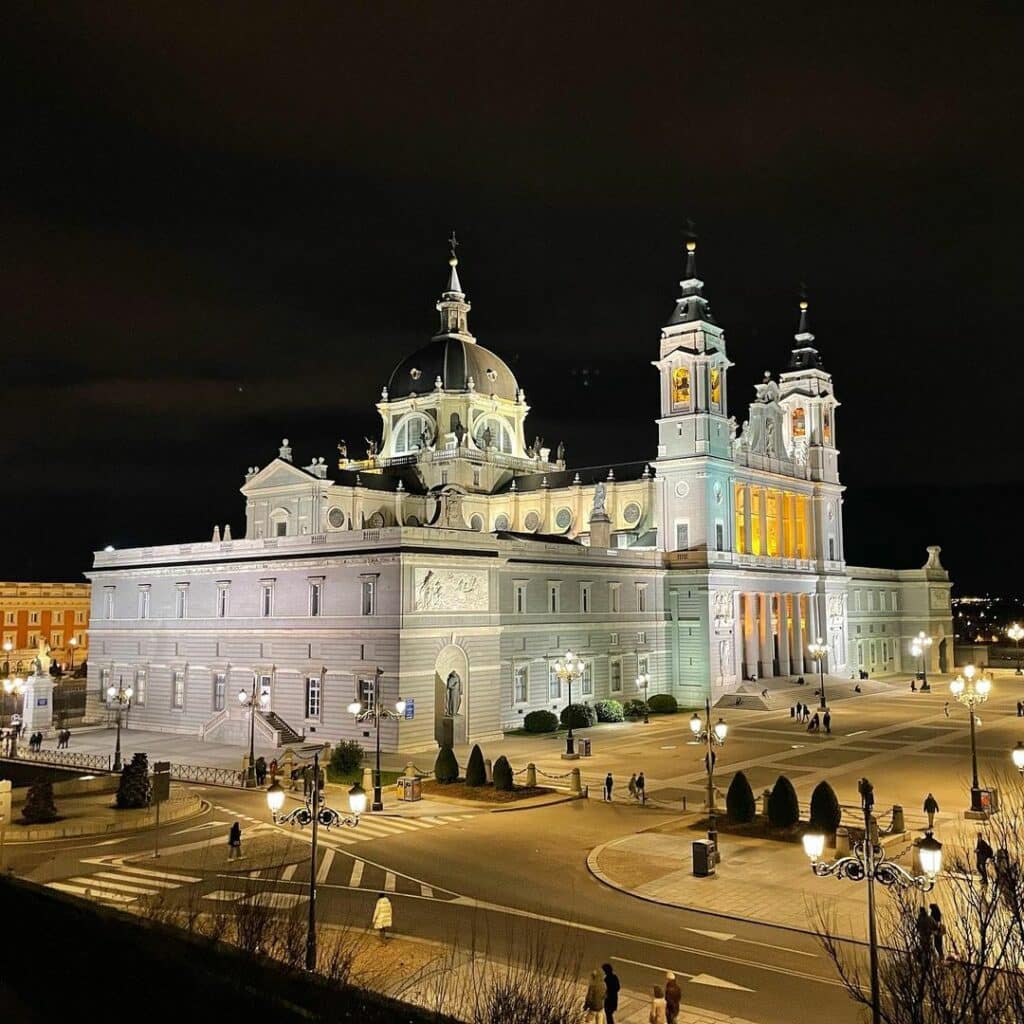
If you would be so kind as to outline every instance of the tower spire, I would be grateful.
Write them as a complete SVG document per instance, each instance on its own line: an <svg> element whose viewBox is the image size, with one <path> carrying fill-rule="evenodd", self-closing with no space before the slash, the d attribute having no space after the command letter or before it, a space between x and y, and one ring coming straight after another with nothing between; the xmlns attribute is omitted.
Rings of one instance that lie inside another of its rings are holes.
<svg viewBox="0 0 1024 1024"><path fill-rule="evenodd" d="M703 295L703 282L697 277L696 262L697 236L693 221L688 219L686 223L685 236L686 265L684 279L680 282L681 294L667 326L702 321L715 325L708 300Z"/></svg>
<svg viewBox="0 0 1024 1024"><path fill-rule="evenodd" d="M475 341L468 328L468 314L471 307L464 293L457 270L458 262L457 249L459 245L453 230L449 239L449 273L447 285L436 306L440 316L440 329L436 337L455 336L470 343Z"/></svg>
<svg viewBox="0 0 1024 1024"><path fill-rule="evenodd" d="M448 281L444 296L455 296L463 298L464 294L457 271L458 261L457 250L459 244L454 229L448 239L449 247L449 257L448 261L450 269Z"/></svg>
<svg viewBox="0 0 1024 1024"><path fill-rule="evenodd" d="M793 350L789 366L789 370L816 369L822 369L820 356L814 345L815 336L810 332L808 311L809 305L806 285L801 283L799 293L799 319L797 332L794 337L796 344Z"/></svg>
<svg viewBox="0 0 1024 1024"><path fill-rule="evenodd" d="M686 223L686 229L685 233L686 241L685 245L687 256L686 265L685 280L697 280L696 267L696 251L697 237L694 222L689 218Z"/></svg>

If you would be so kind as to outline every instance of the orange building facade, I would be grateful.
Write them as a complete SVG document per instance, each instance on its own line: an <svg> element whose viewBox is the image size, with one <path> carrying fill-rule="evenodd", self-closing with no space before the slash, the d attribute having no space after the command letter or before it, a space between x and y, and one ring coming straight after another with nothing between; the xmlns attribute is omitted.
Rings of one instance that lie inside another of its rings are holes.
<svg viewBox="0 0 1024 1024"><path fill-rule="evenodd" d="M50 644L52 657L67 670L81 665L88 655L88 633L91 587L89 583L42 583L0 582L0 626L4 646L0 654L0 668L9 658L10 672L25 676L42 638ZM11 651L7 652L6 643L11 643Z"/></svg>

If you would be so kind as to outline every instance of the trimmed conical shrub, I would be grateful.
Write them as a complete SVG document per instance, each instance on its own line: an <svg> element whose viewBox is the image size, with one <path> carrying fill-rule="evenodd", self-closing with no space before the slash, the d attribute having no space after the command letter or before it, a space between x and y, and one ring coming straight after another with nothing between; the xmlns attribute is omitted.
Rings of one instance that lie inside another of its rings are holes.
<svg viewBox="0 0 1024 1024"><path fill-rule="evenodd" d="M124 809L149 807L151 799L151 786L148 768L148 756L144 753L138 752L133 754L131 762L123 768L116 799L117 807Z"/></svg>
<svg viewBox="0 0 1024 1024"><path fill-rule="evenodd" d="M444 746L439 750L434 767L434 774L437 781L444 784L455 782L459 775L459 766L452 747Z"/></svg>
<svg viewBox="0 0 1024 1024"><path fill-rule="evenodd" d="M466 785L472 787L478 787L486 785L486 773L483 756L479 746L474 744L466 768L465 779Z"/></svg>
<svg viewBox="0 0 1024 1024"><path fill-rule="evenodd" d="M493 769L493 781L495 789L503 791L512 791L513 787L513 773L510 764L505 756L500 756L494 764Z"/></svg>
<svg viewBox="0 0 1024 1024"><path fill-rule="evenodd" d="M52 782L44 780L36 782L30 787L21 813L24 821L29 824L33 824L51 822L57 819L58 815L54 800Z"/></svg>
<svg viewBox="0 0 1024 1024"><path fill-rule="evenodd" d="M839 826L841 819L841 809L835 792L827 781L822 781L815 788L812 794L810 805L810 824L815 828L827 833L834 833Z"/></svg>
<svg viewBox="0 0 1024 1024"><path fill-rule="evenodd" d="M754 794L747 778L743 772L739 771L734 776L727 791L726 802L728 820L740 824L752 822L756 813L756 804Z"/></svg>
<svg viewBox="0 0 1024 1024"><path fill-rule="evenodd" d="M799 806L796 792L791 782L786 776L780 775L771 792L768 802L768 811L769 825L775 828L787 828L796 824L799 820Z"/></svg>

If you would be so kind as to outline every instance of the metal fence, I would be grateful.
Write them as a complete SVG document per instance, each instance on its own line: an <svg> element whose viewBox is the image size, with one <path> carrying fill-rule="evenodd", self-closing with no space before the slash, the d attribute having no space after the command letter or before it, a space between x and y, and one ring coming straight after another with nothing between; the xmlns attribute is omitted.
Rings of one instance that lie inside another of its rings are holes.
<svg viewBox="0 0 1024 1024"><path fill-rule="evenodd" d="M239 770L229 768L170 763L171 779L177 781L244 788L245 784L245 773Z"/></svg>
<svg viewBox="0 0 1024 1024"><path fill-rule="evenodd" d="M26 747L18 747L18 756L20 760L50 764L55 766L85 769L91 771L111 771L112 758L110 754L75 752L64 750L47 750L31 751Z"/></svg>

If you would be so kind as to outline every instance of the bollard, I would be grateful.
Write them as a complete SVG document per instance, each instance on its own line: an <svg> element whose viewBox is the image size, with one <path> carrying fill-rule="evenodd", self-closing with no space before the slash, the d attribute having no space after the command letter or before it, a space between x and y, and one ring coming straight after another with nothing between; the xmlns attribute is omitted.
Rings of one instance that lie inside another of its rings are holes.
<svg viewBox="0 0 1024 1024"><path fill-rule="evenodd" d="M570 792L575 795L582 795L581 774L579 768L572 768L570 775Z"/></svg>
<svg viewBox="0 0 1024 1024"><path fill-rule="evenodd" d="M906 832L903 807L900 805L893 805L892 818L892 825L891 830L892 834L901 834Z"/></svg>
<svg viewBox="0 0 1024 1024"><path fill-rule="evenodd" d="M484 758L485 777L486 781L489 784L493 782L492 762L490 758Z"/></svg>
<svg viewBox="0 0 1024 1024"><path fill-rule="evenodd" d="M374 788L373 775L373 770L368 767L364 767L362 777L362 787L369 797L372 793Z"/></svg>
<svg viewBox="0 0 1024 1024"><path fill-rule="evenodd" d="M525 785L530 788L533 788L537 786L537 782L536 767L534 763L529 763L526 770Z"/></svg>
<svg viewBox="0 0 1024 1024"><path fill-rule="evenodd" d="M408 778L414 778L418 776L415 768L414 762L408 761L405 767L404 776Z"/></svg>
<svg viewBox="0 0 1024 1024"><path fill-rule="evenodd" d="M761 815L767 820L768 816L769 799L771 795L771 790L765 789L762 795Z"/></svg>

